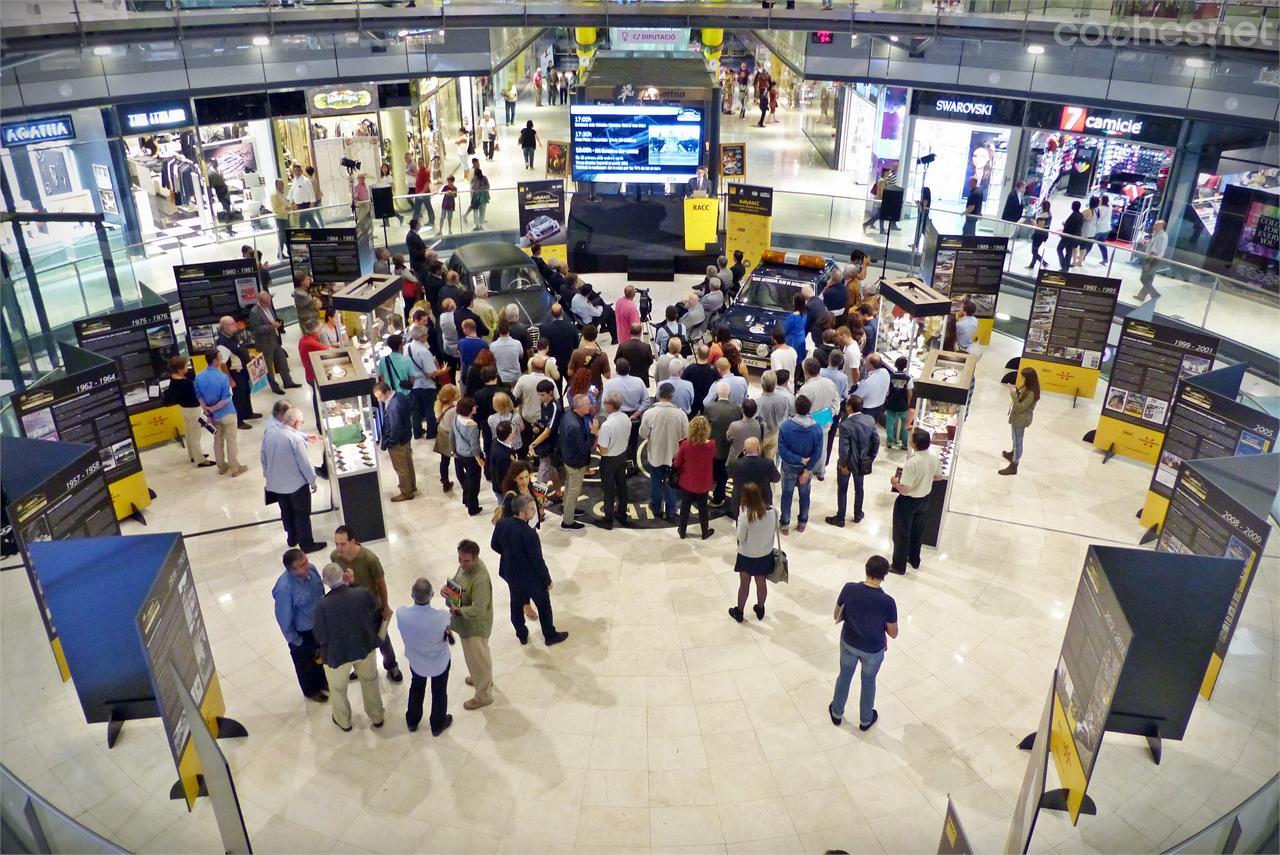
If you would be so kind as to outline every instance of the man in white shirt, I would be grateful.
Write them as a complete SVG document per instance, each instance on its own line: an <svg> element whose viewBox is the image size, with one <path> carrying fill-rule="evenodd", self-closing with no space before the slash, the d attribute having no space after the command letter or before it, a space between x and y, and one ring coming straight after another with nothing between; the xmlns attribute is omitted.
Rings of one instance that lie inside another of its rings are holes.
<svg viewBox="0 0 1280 855"><path fill-rule="evenodd" d="M902 468L901 477L895 474L891 479L891 486L898 494L894 502L892 531L893 549L890 570L895 573L905 576L907 562L918 571L921 561L920 552L933 483L939 476L939 461L929 450L931 439L929 432L917 427L910 436L913 452Z"/></svg>
<svg viewBox="0 0 1280 855"><path fill-rule="evenodd" d="M861 350L848 327L841 326L836 331L837 343L844 357L844 371L849 380L850 389L859 383L862 358Z"/></svg>
<svg viewBox="0 0 1280 855"><path fill-rule="evenodd" d="M695 389L692 382L684 379L682 375L689 363L683 358L671 360L669 367L670 373L666 381L673 387L673 394L672 403L684 412L687 417L691 414L695 395Z"/></svg>
<svg viewBox="0 0 1280 855"><path fill-rule="evenodd" d="M411 338L404 352L417 370L413 379L413 387L410 391L413 434L415 439L435 439L437 432L437 419L434 409L438 379L447 375L447 370L438 365L428 345L429 332L425 326L418 325L411 328Z"/></svg>
<svg viewBox="0 0 1280 855"><path fill-rule="evenodd" d="M604 410L607 415L597 434L596 441L596 450L601 456L599 475L604 495L603 500L604 520L599 524L607 530L611 530L616 522L623 526L630 526L627 511L629 501L625 463L631 434L631 419L621 410L621 399L617 393L604 395Z"/></svg>
<svg viewBox="0 0 1280 855"><path fill-rule="evenodd" d="M1142 287L1134 297L1139 301L1143 301L1150 295L1158 298L1162 295L1153 285L1156 270L1168 248L1168 239L1165 220L1157 220L1153 225L1150 239L1146 248L1147 255L1142 258L1140 280Z"/></svg>
<svg viewBox="0 0 1280 855"><path fill-rule="evenodd" d="M494 357L500 380L504 384L511 385L516 383L521 377L524 349L520 342L510 336L510 322L504 317L498 320L497 327L497 336L489 345L489 349Z"/></svg>
<svg viewBox="0 0 1280 855"><path fill-rule="evenodd" d="M825 474L825 461L829 455L838 427L837 417L842 402L835 384L828 378L821 376L818 360L813 357L807 357L803 364L806 380L797 393L797 397L803 396L809 399L811 406L809 415L822 429L827 435L826 453L819 465L814 471L814 475L821 480Z"/></svg>
<svg viewBox="0 0 1280 855"><path fill-rule="evenodd" d="M314 183L304 174L301 166L295 164L292 169L292 177L287 196L288 201L299 210L299 225L304 228L319 228L314 212L307 210L314 207L317 201Z"/></svg>
<svg viewBox="0 0 1280 855"><path fill-rule="evenodd" d="M680 442L688 433L688 415L673 403L674 387L670 382L662 382L658 390L659 401L643 413L640 425L640 435L646 440L651 484L649 507L655 517L674 520L677 512L677 491L667 483L667 476Z"/></svg>
<svg viewBox="0 0 1280 855"><path fill-rule="evenodd" d="M537 393L537 386L543 380L549 380L553 379L545 372L548 357L537 355L530 360L529 367L529 373L522 375L515 384L512 393L518 405L521 418L527 424L537 423L541 416L541 403Z"/></svg>
<svg viewBox="0 0 1280 855"><path fill-rule="evenodd" d="M409 732L416 731L422 718L427 682L431 684L431 708L428 721L433 736L438 736L452 724L452 716L447 713L447 695L448 677L451 665L450 640L450 614L447 610L434 608L430 604L434 591L431 582L425 578L418 578L412 586L411 594L414 605L400 607L395 612L396 623L402 638L411 673L406 719Z"/></svg>
<svg viewBox="0 0 1280 855"><path fill-rule="evenodd" d="M718 399L717 386L719 382L726 382L729 387L729 400L740 408L748 393L748 385L746 379L732 372L728 358L722 357L715 361L715 367L719 374L719 381L711 387L703 401L704 407Z"/></svg>
<svg viewBox="0 0 1280 855"><path fill-rule="evenodd" d="M867 372L855 390L857 395L862 398L862 413L871 417L879 424L884 423L884 405L888 394L891 378L890 372L884 365L880 353L873 353L867 357Z"/></svg>
<svg viewBox="0 0 1280 855"><path fill-rule="evenodd" d="M955 323L955 346L957 351L971 354L979 323L976 317L977 308L975 303L971 300L965 299Z"/></svg>
<svg viewBox="0 0 1280 855"><path fill-rule="evenodd" d="M787 344L785 332L781 326L776 326L771 335L773 344L770 354L770 368L774 371L785 370L794 378L798 359L798 353L791 345Z"/></svg>

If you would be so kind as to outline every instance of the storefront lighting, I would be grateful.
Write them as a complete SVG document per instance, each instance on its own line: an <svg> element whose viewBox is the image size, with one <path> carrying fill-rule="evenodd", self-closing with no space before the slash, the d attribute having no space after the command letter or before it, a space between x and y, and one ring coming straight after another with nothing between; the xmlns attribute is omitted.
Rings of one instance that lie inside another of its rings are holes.
<svg viewBox="0 0 1280 855"><path fill-rule="evenodd" d="M900 40L899 39L898 37L894 35L889 36L891 42L896 43Z"/></svg>
<svg viewBox="0 0 1280 855"><path fill-rule="evenodd" d="M254 36L251 43L256 47L266 47L270 45L270 41L269 37L260 35L261 36Z"/></svg>
<svg viewBox="0 0 1280 855"><path fill-rule="evenodd" d="M1185 64L1188 68L1197 69L1205 68L1205 60L1195 57L1185 58Z"/></svg>
<svg viewBox="0 0 1280 855"><path fill-rule="evenodd" d="M109 46L98 46L93 48L93 55L101 57L104 56L110 56L114 50Z"/></svg>
<svg viewBox="0 0 1280 855"><path fill-rule="evenodd" d="M406 38L409 34L409 30L405 29L397 31L397 36L401 38Z"/></svg>
<svg viewBox="0 0 1280 855"><path fill-rule="evenodd" d="M1034 55L1042 55L1046 52L1044 46L1036 44L1029 44L1026 48L1027 53Z"/></svg>

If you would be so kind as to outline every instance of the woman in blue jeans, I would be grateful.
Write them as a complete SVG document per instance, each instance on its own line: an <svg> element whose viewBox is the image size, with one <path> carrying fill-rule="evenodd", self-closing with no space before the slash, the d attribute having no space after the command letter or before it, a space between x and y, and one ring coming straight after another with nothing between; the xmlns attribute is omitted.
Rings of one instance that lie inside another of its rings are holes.
<svg viewBox="0 0 1280 855"><path fill-rule="evenodd" d="M888 638L898 638L896 601L881 588L889 569L889 561L882 556L874 555L866 562L864 582L848 583L842 589L835 606L834 619L843 623L840 646L840 667L828 713L833 724L839 726L842 721L853 675L860 663L862 668L859 710L859 730L868 731L879 718L875 708L876 678L884 658Z"/></svg>
<svg viewBox="0 0 1280 855"><path fill-rule="evenodd" d="M1035 407L1040 397L1040 387L1037 370L1028 366L1021 370L1019 378L1022 384L1010 386L1011 403L1008 417L1012 436L1012 450L1001 453L1008 462L1005 468L998 471L999 475L1016 475L1023 450L1023 441L1026 428L1031 424Z"/></svg>

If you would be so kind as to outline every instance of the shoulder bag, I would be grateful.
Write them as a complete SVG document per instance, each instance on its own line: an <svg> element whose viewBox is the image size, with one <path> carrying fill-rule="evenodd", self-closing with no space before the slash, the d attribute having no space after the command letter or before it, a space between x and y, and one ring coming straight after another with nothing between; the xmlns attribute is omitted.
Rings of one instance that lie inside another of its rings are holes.
<svg viewBox="0 0 1280 855"><path fill-rule="evenodd" d="M780 532L780 528L775 524L775 535L776 545L773 551L773 569L766 577L770 582L779 583L789 583L789 563L786 553L782 548Z"/></svg>

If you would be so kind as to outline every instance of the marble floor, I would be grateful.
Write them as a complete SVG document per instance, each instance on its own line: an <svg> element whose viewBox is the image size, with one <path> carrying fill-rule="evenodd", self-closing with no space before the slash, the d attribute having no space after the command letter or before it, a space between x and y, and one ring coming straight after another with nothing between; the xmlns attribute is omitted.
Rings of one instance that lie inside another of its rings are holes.
<svg viewBox="0 0 1280 855"><path fill-rule="evenodd" d="M998 335L980 365L975 406L963 432L953 496L939 550L926 550L921 570L885 584L898 603L901 629L880 673L876 728L833 727L825 714L836 670L838 629L829 619L836 594L872 554L888 552L891 498L886 481L902 452L887 452L870 478L866 520L839 530L822 524L836 502L832 480L816 485L810 528L788 536L792 583L770 588L766 620L736 624L724 613L737 586L728 522L708 542L680 541L673 530L561 532L553 519L541 536L553 577L557 624L572 636L559 647L520 646L505 619L506 589L496 590L492 643L498 691L492 707L466 713L461 655L449 679L454 726L439 738L407 731L402 715L409 685L380 681L389 716L379 731L358 711L352 734L336 730L326 707L302 699L272 609L271 590L285 542L278 521L207 533L270 518L256 461L260 429L239 433L249 473L235 480L189 469L176 445L143 453L148 482L158 494L145 527L127 521L125 533L183 531L230 716L246 724L250 737L223 742L257 852L651 852L710 853L933 852L950 794L978 852L1000 851L1027 760L1015 743L1036 726L1088 543L1134 546L1150 468L1119 458L1108 463L1079 437L1096 423L1100 403L1047 396L1037 410L1021 472L1013 479L996 476L1007 441L1002 366L1018 344ZM1108 735L1089 789L1100 810L1074 827L1061 814L1041 813L1033 852L1155 852L1180 841L1247 797L1280 768L1279 658L1280 584L1274 552L1262 564L1212 702L1198 700L1185 741L1167 744L1163 764L1153 765L1140 738ZM166 796L176 773L158 721L129 722L114 750L106 749L104 725L85 725L72 685L60 682L23 572L0 573L0 761L68 814L133 851L221 852L212 810L205 799L190 813ZM390 535L368 546L383 559L394 604L407 603L414 578L447 579L458 538L476 538L494 575L488 514L469 519L455 496L440 494L429 442L415 448L424 493L416 501L385 506ZM664 305L689 282L655 288L655 303ZM323 512L314 519L319 532L330 532L339 514ZM621 277L604 277L606 297L621 289ZM307 414L306 389L289 393ZM264 413L275 397L256 397Z"/></svg>

